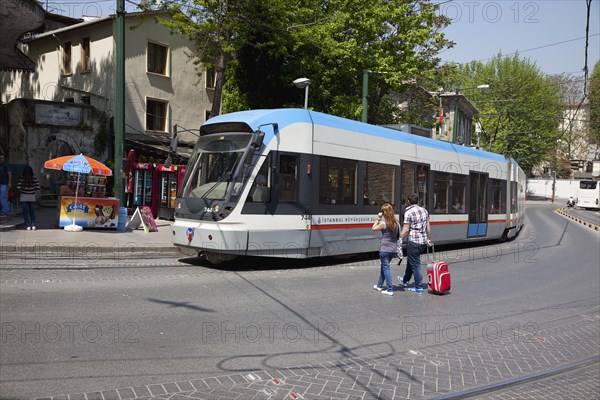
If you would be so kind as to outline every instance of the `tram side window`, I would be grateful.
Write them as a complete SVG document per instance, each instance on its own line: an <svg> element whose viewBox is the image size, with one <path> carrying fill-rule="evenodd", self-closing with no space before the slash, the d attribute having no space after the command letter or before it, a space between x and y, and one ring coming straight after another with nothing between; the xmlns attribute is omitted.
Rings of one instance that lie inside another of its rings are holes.
<svg viewBox="0 0 600 400"><path fill-rule="evenodd" d="M490 214L506 213L505 195L502 194L506 192L506 181L491 179L491 201L489 211Z"/></svg>
<svg viewBox="0 0 600 400"><path fill-rule="evenodd" d="M434 177L434 182L433 203L434 207L433 214L444 214L448 213L449 196L452 182L450 174L446 173L439 172L435 172Z"/></svg>
<svg viewBox="0 0 600 400"><path fill-rule="evenodd" d="M465 213L465 200L466 176L462 175L453 174L451 184L451 213L455 214L459 213L460 214Z"/></svg>
<svg viewBox="0 0 600 400"><path fill-rule="evenodd" d="M429 167L425 165L415 164L407 162L402 162L401 167L401 180L402 178L401 189L402 201L407 205L408 196L412 193L417 193L419 200L418 205L425 208L427 204L427 187Z"/></svg>
<svg viewBox="0 0 600 400"><path fill-rule="evenodd" d="M263 163L258 173L255 178L254 182L248 197L249 202L267 202L271 199L269 197L271 184L271 180L269 175L270 165L270 157L268 157Z"/></svg>
<svg viewBox="0 0 600 400"><path fill-rule="evenodd" d="M363 196L363 205L380 205L387 202L393 204L394 204L394 194L395 170L394 166L376 163L366 162L366 172L364 177Z"/></svg>
<svg viewBox="0 0 600 400"><path fill-rule="evenodd" d="M287 155L281 155L280 160L279 175L280 179L279 186L279 201L283 201L294 202L298 200L298 182L297 171L298 163L297 156Z"/></svg>
<svg viewBox="0 0 600 400"><path fill-rule="evenodd" d="M319 202L322 204L332 204L330 205L348 204L352 205L357 204L356 186L357 167L358 161L327 157L320 157L320 164L319 191Z"/></svg>
<svg viewBox="0 0 600 400"><path fill-rule="evenodd" d="M511 213L515 213L517 210L517 205L516 203L518 186L517 188L517 182L511 182Z"/></svg>

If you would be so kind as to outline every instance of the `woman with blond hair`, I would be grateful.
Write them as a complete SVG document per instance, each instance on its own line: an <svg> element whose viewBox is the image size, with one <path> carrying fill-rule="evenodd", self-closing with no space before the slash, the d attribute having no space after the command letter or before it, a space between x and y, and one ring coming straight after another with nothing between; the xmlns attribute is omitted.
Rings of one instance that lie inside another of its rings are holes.
<svg viewBox="0 0 600 400"><path fill-rule="evenodd" d="M394 211L392 205L388 203L384 203L381 208L381 212L377 216L376 220L372 227L372 231L382 231L382 237L380 243L379 255L381 263L379 279L376 285L374 285L374 289L386 295L393 295L393 287L390 266L391 261L396 254L396 245L400 232L398 223L394 215ZM384 280L388 286L386 290L383 289Z"/></svg>

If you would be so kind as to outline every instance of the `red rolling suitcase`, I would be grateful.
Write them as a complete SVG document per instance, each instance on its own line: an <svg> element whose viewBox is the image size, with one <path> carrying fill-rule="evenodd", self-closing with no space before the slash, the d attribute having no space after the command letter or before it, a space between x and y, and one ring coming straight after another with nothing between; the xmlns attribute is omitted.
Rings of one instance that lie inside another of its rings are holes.
<svg viewBox="0 0 600 400"><path fill-rule="evenodd" d="M450 292L451 286L450 272L449 272L447 263L442 261L437 262L429 260L429 250L428 252L427 274L428 280L429 292L435 294L442 295ZM432 247L432 253L435 261L435 253L433 245Z"/></svg>

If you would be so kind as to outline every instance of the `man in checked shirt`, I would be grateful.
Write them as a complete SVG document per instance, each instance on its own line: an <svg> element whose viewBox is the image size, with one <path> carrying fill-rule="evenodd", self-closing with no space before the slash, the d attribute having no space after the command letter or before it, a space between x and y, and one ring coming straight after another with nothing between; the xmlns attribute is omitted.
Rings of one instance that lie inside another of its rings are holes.
<svg viewBox="0 0 600 400"><path fill-rule="evenodd" d="M425 252L427 245L431 245L429 216L427 210L418 205L418 195L414 193L408 196L409 205L405 211L403 228L400 235L400 240L408 235L407 252L407 264L404 276L398 276L401 286L407 286L413 274L415 283L414 287L408 288L409 291L417 293L423 293L423 286L422 282L423 276L421 269L420 255Z"/></svg>

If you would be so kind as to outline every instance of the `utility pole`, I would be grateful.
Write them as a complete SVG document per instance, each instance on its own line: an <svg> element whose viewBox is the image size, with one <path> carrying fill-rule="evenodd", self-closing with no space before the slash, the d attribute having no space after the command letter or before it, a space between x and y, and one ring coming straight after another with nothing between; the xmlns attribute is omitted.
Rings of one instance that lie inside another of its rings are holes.
<svg viewBox="0 0 600 400"><path fill-rule="evenodd" d="M369 73L376 74L388 74L388 71L374 71L366 69L363 72L363 76L362 99L362 112L361 121L367 123L368 115L368 77Z"/></svg>
<svg viewBox="0 0 600 400"><path fill-rule="evenodd" d="M456 92L455 99L454 120L451 144L455 142L458 136L457 137L458 123L458 119L459 105L458 107L459 101L459 90L457 87Z"/></svg>
<svg viewBox="0 0 600 400"><path fill-rule="evenodd" d="M123 180L123 151L124 129L124 97L125 75L124 51L125 49L124 39L125 31L124 27L125 23L125 11L124 0L117 0L116 25L116 53L115 60L116 64L115 101L115 141L114 145L115 149L114 156L114 196L119 199L120 205L124 207Z"/></svg>
<svg viewBox="0 0 600 400"><path fill-rule="evenodd" d="M552 175L553 175L552 190L552 203L556 202L555 201L556 180L556 175L557 161L556 156L553 161L553 171L551 171Z"/></svg>

